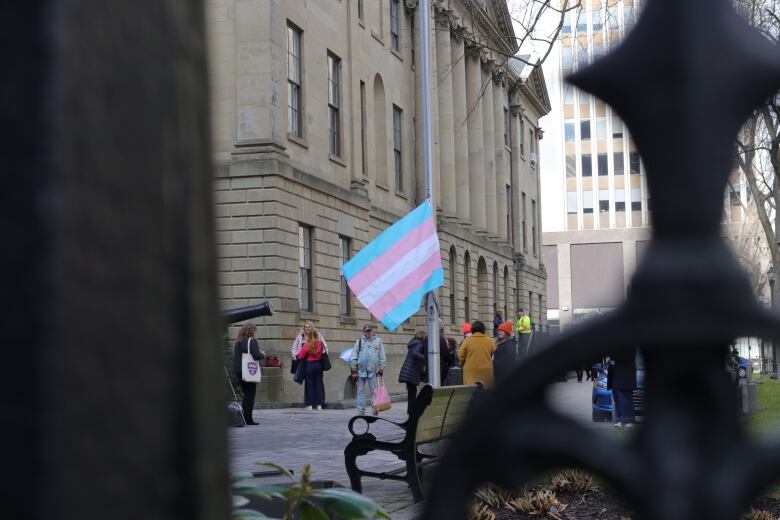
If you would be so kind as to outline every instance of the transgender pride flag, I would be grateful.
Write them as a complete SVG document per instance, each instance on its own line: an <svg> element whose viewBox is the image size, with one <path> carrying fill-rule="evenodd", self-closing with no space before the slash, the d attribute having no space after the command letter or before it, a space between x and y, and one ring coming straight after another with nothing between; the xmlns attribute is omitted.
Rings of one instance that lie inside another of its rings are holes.
<svg viewBox="0 0 780 520"><path fill-rule="evenodd" d="M426 201L382 233L365 247L351 260L341 268L349 286L360 301L388 330L393 330L418 311L424 294L444 284L444 277L438 240L430 201Z"/></svg>

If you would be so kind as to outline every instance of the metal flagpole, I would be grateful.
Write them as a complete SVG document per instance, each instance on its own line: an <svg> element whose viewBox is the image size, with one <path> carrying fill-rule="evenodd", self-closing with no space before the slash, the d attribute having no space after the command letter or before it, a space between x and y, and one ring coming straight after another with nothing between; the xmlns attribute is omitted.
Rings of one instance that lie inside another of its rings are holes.
<svg viewBox="0 0 780 520"><path fill-rule="evenodd" d="M422 76L422 123L423 145L423 158L426 192L426 197L432 205L435 219L436 215L436 209L433 190L432 135L430 100L431 81L430 66L430 5L429 0L421 0L419 5L420 21L419 25L421 33L420 72ZM426 308L428 324L428 383L435 387L440 386L439 342L439 327L438 308L435 289L426 294Z"/></svg>

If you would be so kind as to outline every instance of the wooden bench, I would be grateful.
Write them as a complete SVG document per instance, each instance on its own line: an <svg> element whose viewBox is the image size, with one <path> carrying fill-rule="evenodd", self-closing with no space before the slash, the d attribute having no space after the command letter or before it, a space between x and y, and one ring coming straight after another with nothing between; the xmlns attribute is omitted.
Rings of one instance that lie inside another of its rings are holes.
<svg viewBox="0 0 780 520"><path fill-rule="evenodd" d="M464 418L474 392L481 388L481 384L473 385L453 386L434 388L426 384L419 393L413 405L410 416L405 422L398 423L374 416L355 416L348 422L348 428L353 437L344 450L346 470L353 490L362 492L361 477L371 477L409 482L415 502L423 501L423 494L421 482L421 464L424 459L432 459L436 456L422 453L418 450L419 446L444 439L454 433ZM392 452L405 463L405 471L380 473L359 469L356 458L375 450ZM378 438L370 432L371 425L378 421L384 421L401 429L398 436ZM365 422L365 432L355 433L355 423L359 421Z"/></svg>

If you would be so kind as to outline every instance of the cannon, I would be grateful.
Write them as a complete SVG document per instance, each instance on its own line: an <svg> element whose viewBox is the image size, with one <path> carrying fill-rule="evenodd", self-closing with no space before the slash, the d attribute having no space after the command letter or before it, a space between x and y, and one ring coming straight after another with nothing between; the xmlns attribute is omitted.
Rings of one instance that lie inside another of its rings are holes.
<svg viewBox="0 0 780 520"><path fill-rule="evenodd" d="M260 304L232 309L226 310L222 312L222 317L224 325L228 325L253 318L273 315L273 305L267 301Z"/></svg>

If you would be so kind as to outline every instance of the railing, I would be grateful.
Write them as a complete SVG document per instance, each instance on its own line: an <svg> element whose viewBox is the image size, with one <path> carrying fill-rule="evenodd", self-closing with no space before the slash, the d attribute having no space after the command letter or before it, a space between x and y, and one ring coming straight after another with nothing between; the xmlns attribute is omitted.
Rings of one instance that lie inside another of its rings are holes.
<svg viewBox="0 0 780 520"><path fill-rule="evenodd" d="M626 302L615 311L567 330L548 348L535 351L532 359L518 367L513 377L473 408L461 431L454 437L436 473L426 511L426 519L464 519L468 499L479 485L490 482L513 490L545 470L566 466L580 467L605 477L632 505L641 519L673 520L697 518L736 520L754 497L780 476L780 442L757 443L746 437L738 416L737 394L723 367L730 343L737 337L748 336L780 340L780 321L758 303L738 262L719 235L723 195L732 163L733 141L741 125L759 103L780 88L780 52L739 18L726 0L649 0L636 27L617 50L570 78L574 85L608 102L629 127L646 165L648 184L654 203L654 237L632 281L632 290ZM553 410L545 401L545 389L559 373L606 353L632 349L640 345L646 365L646 420L637 435L625 443L602 435Z"/></svg>

